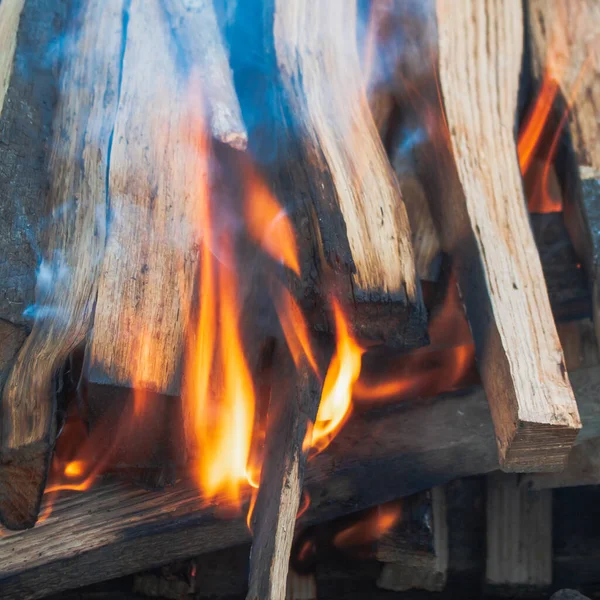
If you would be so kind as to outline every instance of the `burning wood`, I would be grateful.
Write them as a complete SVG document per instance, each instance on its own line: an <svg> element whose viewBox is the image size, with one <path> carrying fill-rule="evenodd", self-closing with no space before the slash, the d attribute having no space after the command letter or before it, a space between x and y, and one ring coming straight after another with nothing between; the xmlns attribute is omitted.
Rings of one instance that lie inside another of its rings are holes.
<svg viewBox="0 0 600 600"><path fill-rule="evenodd" d="M551 325L551 312L546 290L539 284L544 278L528 221L513 135L523 38L522 9L489 2L462 1L458 7L439 0L437 6L440 47L440 77L449 130L464 194L461 201L450 204L438 198L435 210L443 245L452 254L474 336L482 379L487 392L494 420L502 465L505 470L529 471L561 469L581 425L568 379L556 330ZM474 30L488 32L486 39L465 33Z"/></svg>

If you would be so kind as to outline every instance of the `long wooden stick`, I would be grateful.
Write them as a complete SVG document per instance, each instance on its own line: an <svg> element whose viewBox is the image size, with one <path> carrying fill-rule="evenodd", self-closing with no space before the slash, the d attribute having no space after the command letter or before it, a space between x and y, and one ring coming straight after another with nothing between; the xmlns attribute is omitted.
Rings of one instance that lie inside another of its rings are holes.
<svg viewBox="0 0 600 600"><path fill-rule="evenodd" d="M465 0L455 3L437 0L440 80L451 142L464 195L460 202L448 203L441 197L435 209L443 244L455 261L460 286L475 340L480 373L490 402L503 469L519 471L555 470L562 468L581 425L576 405L566 372L560 344L553 322L539 257L530 229L515 146L515 117L523 41L523 18L520 4L491 0Z"/></svg>

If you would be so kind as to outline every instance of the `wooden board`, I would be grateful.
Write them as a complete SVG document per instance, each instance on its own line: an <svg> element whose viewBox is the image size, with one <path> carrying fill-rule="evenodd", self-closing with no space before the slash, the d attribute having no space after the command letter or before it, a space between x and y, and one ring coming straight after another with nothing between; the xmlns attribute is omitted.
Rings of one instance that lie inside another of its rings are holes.
<svg viewBox="0 0 600 600"><path fill-rule="evenodd" d="M190 481L160 492L143 491L124 484L101 483L93 490L56 500L52 515L31 531L12 533L0 538L0 590L5 598L30 598L133 572L181 558L238 544L250 539L244 519L225 521L214 518L214 507L204 507L196 489ZM477 389L461 395L448 395L383 407L366 412L356 412L339 435L324 452L308 463L306 486L311 498L311 509L298 523L320 522L469 475L494 471L498 465L492 422L484 391ZM600 410L597 399L600 388L600 374L596 367L570 373L585 425L580 435L580 441L600 436ZM47 550L40 554L42 544Z"/></svg>
<svg viewBox="0 0 600 600"><path fill-rule="evenodd" d="M553 322L539 257L530 229L515 144L515 118L523 42L523 15L519 3L462 0L458 3L437 0L440 80L450 137L464 196L460 202L449 203L441 199L432 207L444 248L452 255L476 346L479 369L490 402L503 469L515 471L556 470L562 468L581 424L565 367L559 340Z"/></svg>
<svg viewBox="0 0 600 600"><path fill-rule="evenodd" d="M32 526L36 519L55 433L53 377L73 349L84 341L90 327L96 292L97 279L104 249L106 221L106 181L114 114L117 102L122 39L123 3L116 3L107 11L100 1L86 3L72 29L74 50L66 57L61 76L60 100L55 114L49 166L51 178L48 200L48 227L36 293L36 319L31 333L20 351L4 388L2 399L2 423L0 520L14 527Z"/></svg>

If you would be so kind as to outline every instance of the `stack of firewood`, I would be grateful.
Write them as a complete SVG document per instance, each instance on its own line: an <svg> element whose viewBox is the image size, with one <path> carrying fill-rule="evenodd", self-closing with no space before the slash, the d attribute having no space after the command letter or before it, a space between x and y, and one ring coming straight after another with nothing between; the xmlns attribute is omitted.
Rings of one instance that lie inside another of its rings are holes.
<svg viewBox="0 0 600 600"><path fill-rule="evenodd" d="M595 0L513 3L491 0L373 1L367 39L389 39L381 46L384 81L371 82L354 34L360 14L356 0L253 0L247 3L205 0L4 0L0 5L0 250L0 386L0 520L9 529L33 528L38 518L68 389L79 400L91 430L109 415L126 413L140 391L151 407L152 419L133 459L115 450L112 470L142 471L144 484L178 484L164 491L144 491L124 483L101 484L82 497L58 497L50 517L30 531L0 538L0 581L9 597L40 596L30 585L49 561L63 565L51 592L104 578L99 569L79 573L86 561L104 562L113 576L245 542L250 536L243 519L220 521L202 501L192 481L180 481L188 460L202 451L191 433L194 418L182 402L184 363L193 320L203 303L199 194L209 195L227 232L239 227L248 180L254 171L291 220L297 245L297 264L273 262L274 247L246 231L231 252L240 280L236 302L249 371L259 390L256 426L264 431L263 464L253 512L248 598L284 598L296 521L305 482L311 499L304 523L318 522L468 475L501 469L512 472L561 471L576 440L597 437L597 350L588 314L598 323L599 137L596 102L600 49L594 25L600 22ZM472 334L482 387L465 394L356 413L329 448L309 463L307 439L317 415L325 373L335 344L334 297L380 378L399 354L428 344L423 281L441 283L440 254L449 255ZM576 258L559 215L529 221L516 142L525 43L531 46L533 81L541 82L550 71L568 111L573 140L563 146L558 172L565 199L564 219L577 254ZM270 294L279 285L307 323L313 357L292 355ZM407 152L402 142L405 123L424 137ZM84 356L73 384L65 376L78 354ZM141 334L153 343L144 365L140 359ZM2 556L3 549L21 544L18 561ZM445 559L441 550L427 565L440 573ZM581 319L568 327L555 325L555 317ZM140 551L142 558L114 560L115 549L126 557ZM37 552L60 532L61 543ZM563 31L546 24L569 23Z"/></svg>

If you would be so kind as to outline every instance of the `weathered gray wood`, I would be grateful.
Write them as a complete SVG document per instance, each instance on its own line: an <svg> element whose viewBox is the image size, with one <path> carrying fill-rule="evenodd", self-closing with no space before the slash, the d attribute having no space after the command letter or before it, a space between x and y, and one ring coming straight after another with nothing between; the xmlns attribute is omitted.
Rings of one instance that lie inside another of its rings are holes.
<svg viewBox="0 0 600 600"><path fill-rule="evenodd" d="M47 170L47 150L51 133L52 114L56 103L58 86L57 73L60 63L61 54L53 51L54 43L64 32L67 11L72 4L70 0L32 0L25 3L19 21L15 19L19 1L9 0L0 4L0 45L2 56L0 70L0 122L0 257L0 318L19 324L31 323L23 312L34 304L34 291L40 256L39 235L48 224L45 218L45 197L49 180ZM12 54L10 48L17 24L16 46Z"/></svg>
<svg viewBox="0 0 600 600"><path fill-rule="evenodd" d="M261 475L261 481L252 518L253 543L250 558L250 568L248 600L275 600L285 597L289 563L296 520L301 498L308 448L303 447L305 438L316 418L321 394L321 381L306 360L297 366L286 348L280 348L275 354L273 381L266 434L265 453Z"/></svg>
<svg viewBox="0 0 600 600"><path fill-rule="evenodd" d="M52 385L55 374L75 347L84 341L90 327L105 239L107 202L106 186L114 112L117 102L122 40L123 2L113 3L108 10L102 2L95 0L82 6L71 26L70 45L61 74L60 98L53 121L53 133L49 158L50 184L47 200L48 226L45 233L44 256L36 293L36 317L32 331L19 353L3 391L0 460L0 486L4 491L0 503L0 520L14 528L31 527L36 519L55 433L55 409ZM47 6L41 18L52 22L54 12ZM31 149L24 148L23 153L31 156ZM39 191L46 190L40 181ZM19 229L18 222L12 226Z"/></svg>

